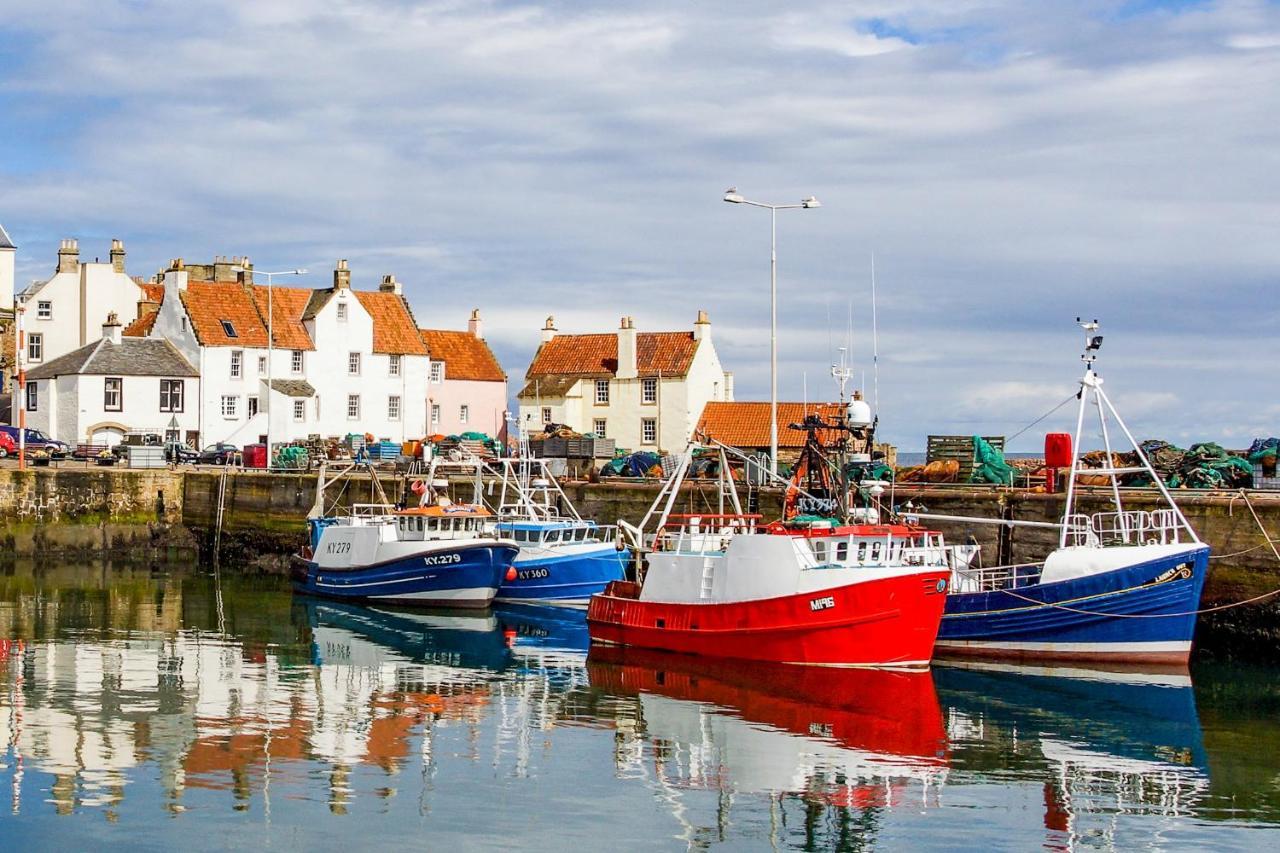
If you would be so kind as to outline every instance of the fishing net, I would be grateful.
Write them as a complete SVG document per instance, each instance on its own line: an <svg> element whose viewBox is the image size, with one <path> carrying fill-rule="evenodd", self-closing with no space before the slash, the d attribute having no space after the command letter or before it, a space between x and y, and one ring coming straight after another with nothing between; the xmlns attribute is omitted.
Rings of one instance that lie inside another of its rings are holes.
<svg viewBox="0 0 1280 853"><path fill-rule="evenodd" d="M974 451L974 468L969 480L973 483L989 483L1007 485L1013 485L1015 469L1006 462L1003 453L979 436L974 435L973 439Z"/></svg>

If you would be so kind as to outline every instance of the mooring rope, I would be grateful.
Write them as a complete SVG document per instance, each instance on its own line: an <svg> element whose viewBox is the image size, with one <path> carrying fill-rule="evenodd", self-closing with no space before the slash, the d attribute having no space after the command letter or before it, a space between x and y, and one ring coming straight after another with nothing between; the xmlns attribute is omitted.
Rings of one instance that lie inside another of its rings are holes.
<svg viewBox="0 0 1280 853"><path fill-rule="evenodd" d="M1110 613L1080 609L1061 604L1043 601L1019 594L1010 589L994 590L1033 604L1054 608L1082 615L1135 619L1175 618L1217 612L1251 604L1280 594L1280 587L1268 592L1239 601L1216 606L1177 613L1153 614L1132 614ZM1277 560L1280 561L1280 552L1274 539L1270 536L1249 499L1245 490L1241 489L1239 493L1252 515L1265 541L1265 545L1270 547ZM1260 545L1249 551L1264 547Z"/></svg>

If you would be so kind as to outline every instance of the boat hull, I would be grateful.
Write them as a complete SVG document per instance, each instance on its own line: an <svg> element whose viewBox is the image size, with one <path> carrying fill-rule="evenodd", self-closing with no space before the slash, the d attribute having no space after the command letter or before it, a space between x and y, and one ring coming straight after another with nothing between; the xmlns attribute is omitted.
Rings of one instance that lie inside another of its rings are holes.
<svg viewBox="0 0 1280 853"><path fill-rule="evenodd" d="M1209 548L1192 547L1183 552L1084 577L1044 584L1030 584L1013 590L953 594L948 596L937 645L939 655L1082 661L1105 661L1185 665L1189 661L1200 598L1208 566Z"/></svg>
<svg viewBox="0 0 1280 853"><path fill-rule="evenodd" d="M587 618L593 644L628 646L718 657L817 666L927 668L945 601L947 570L939 569L774 598L722 603L671 603L642 601L634 597L635 585L619 581L591 600Z"/></svg>
<svg viewBox="0 0 1280 853"><path fill-rule="evenodd" d="M504 579L498 591L497 601L516 603L539 603L586 607L591 596L603 592L609 582L623 579L630 554L628 550L618 551L612 544L605 544L597 548L566 554L537 555L526 558L523 554L515 559L516 578L510 580Z"/></svg>
<svg viewBox="0 0 1280 853"><path fill-rule="evenodd" d="M343 600L365 601L427 607L485 608L491 603L503 578L512 565L518 549L513 545L489 542L464 542L448 548L433 547L429 552L411 554L371 565L346 568L325 568L310 560L297 559L293 576L295 589L308 594Z"/></svg>

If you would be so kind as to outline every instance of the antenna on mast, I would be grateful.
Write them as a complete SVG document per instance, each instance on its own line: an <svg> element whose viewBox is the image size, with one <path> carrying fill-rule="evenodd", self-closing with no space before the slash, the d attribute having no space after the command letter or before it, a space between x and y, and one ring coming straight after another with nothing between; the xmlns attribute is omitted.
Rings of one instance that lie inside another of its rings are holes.
<svg viewBox="0 0 1280 853"><path fill-rule="evenodd" d="M875 256L873 251L871 257L871 304L873 351L873 400L876 420L878 421L879 406L878 385L878 332L876 278L875 269Z"/></svg>
<svg viewBox="0 0 1280 853"><path fill-rule="evenodd" d="M831 369L831 374L839 386L840 400L842 404L846 401L846 385L852 376L853 372L852 368L847 365L847 347L840 347L839 350L840 359L838 364L832 364Z"/></svg>

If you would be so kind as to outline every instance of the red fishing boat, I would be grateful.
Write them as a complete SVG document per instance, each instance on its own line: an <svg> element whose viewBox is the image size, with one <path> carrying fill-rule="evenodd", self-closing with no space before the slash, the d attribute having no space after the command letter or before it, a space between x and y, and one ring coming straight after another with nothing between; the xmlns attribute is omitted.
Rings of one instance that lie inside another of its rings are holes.
<svg viewBox="0 0 1280 853"><path fill-rule="evenodd" d="M720 445L720 511L713 514L671 514L694 454L686 450L641 526L628 528L637 546L645 552L645 570L639 583L615 581L590 601L588 621L592 642L740 659L823 666L924 668L928 666L945 604L948 580L959 554L934 530L878 523L878 510L872 506L853 508L859 488L850 482L847 452L855 441L871 447L872 425L865 403L855 398L841 418L825 421L813 415L795 427L809 434L788 489L784 520L764 525L758 515L742 514L728 460L733 450ZM644 532L649 520L655 520L652 535ZM835 450L839 466L827 454Z"/></svg>

